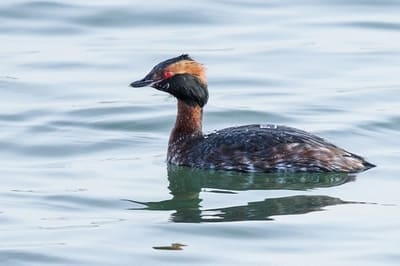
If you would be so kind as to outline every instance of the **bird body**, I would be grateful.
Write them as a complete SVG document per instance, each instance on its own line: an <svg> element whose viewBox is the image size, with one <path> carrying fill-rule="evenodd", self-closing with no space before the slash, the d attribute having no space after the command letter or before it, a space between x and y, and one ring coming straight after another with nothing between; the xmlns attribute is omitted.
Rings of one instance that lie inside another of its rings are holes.
<svg viewBox="0 0 400 266"><path fill-rule="evenodd" d="M202 65L195 61L187 55L182 55L162 62L154 67L146 77L131 84L132 87L141 87L149 85L159 90L164 91L176 97L178 101L176 122L169 139L167 161L172 164L206 169L231 170L249 172L272 172L281 171L304 172L358 172L366 170L375 166L357 155L349 152L330 143L319 137L305 131L285 126L265 124L234 127L227 128L208 134L202 133L202 122L203 108L208 100L208 92L204 69Z"/></svg>

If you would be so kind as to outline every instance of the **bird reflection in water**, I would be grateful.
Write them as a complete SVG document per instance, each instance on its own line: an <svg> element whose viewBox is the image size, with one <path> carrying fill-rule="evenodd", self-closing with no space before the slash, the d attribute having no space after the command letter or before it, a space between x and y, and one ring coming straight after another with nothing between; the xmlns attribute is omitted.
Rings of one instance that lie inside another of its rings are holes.
<svg viewBox="0 0 400 266"><path fill-rule="evenodd" d="M227 193L238 193L234 191L261 190L295 190L302 191L317 188L338 186L354 180L356 176L346 173L249 173L218 171L209 171L169 165L168 170L169 190L173 197L167 200L155 202L143 202L132 200L127 201L144 205L144 207L130 209L135 210L142 209L151 210L161 210L176 211L172 214L171 221L188 223L241 221L258 220L272 220L272 216L282 215L303 214L321 210L325 207L329 206L361 202L346 201L333 197L322 195L300 195L272 198L267 198L262 201L249 202L245 205L207 209L200 205L201 201L200 192Z"/></svg>

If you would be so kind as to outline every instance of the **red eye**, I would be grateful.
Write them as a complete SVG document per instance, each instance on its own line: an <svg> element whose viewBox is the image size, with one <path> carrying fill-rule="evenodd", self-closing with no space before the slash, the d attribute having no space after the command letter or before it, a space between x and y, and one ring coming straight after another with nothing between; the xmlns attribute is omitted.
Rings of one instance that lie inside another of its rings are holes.
<svg viewBox="0 0 400 266"><path fill-rule="evenodd" d="M174 74L172 72L165 70L164 72L163 70L162 77L165 79L169 78Z"/></svg>

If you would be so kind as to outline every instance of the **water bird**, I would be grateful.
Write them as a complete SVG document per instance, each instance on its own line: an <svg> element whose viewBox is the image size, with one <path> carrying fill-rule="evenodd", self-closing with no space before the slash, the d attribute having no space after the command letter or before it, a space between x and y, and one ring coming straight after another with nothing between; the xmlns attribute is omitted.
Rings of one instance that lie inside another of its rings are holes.
<svg viewBox="0 0 400 266"><path fill-rule="evenodd" d="M250 172L341 172L352 173L364 171L376 166L360 156L345 150L330 143L322 138L302 130L282 125L256 124L225 128L206 135L202 130L202 124L203 108L207 103L209 96L204 66L186 54L178 56L167 60L155 65L145 77L130 84L133 87L140 87L149 86L172 95L177 99L177 114L175 124L170 134L168 145L167 162L171 164L196 168Z"/></svg>

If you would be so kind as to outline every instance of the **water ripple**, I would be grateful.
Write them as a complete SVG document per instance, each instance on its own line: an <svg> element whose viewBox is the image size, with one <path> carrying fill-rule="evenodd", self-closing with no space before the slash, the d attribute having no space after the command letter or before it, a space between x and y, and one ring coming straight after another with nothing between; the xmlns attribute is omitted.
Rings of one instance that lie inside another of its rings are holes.
<svg viewBox="0 0 400 266"><path fill-rule="evenodd" d="M400 23L387 22L373 21L362 21L358 22L354 22L342 23L342 25L347 26L362 28L368 29L383 30L393 30L397 31L400 30Z"/></svg>
<svg viewBox="0 0 400 266"><path fill-rule="evenodd" d="M48 1L32 1L11 5L7 5L0 8L0 18L7 22L0 26L0 32L5 32L11 34L50 34L54 35L67 34L76 34L84 32L89 28L111 28L132 27L136 28L146 26L166 26L179 25L184 22L185 25L206 24L214 24L223 21L220 16L209 16L214 12L212 8L204 9L184 9L179 6L170 6L170 8L151 9L147 10L132 8L131 6L117 5L112 7L99 5L84 5L56 3Z"/></svg>
<svg viewBox="0 0 400 266"><path fill-rule="evenodd" d="M178 25L184 21L186 25L197 24L210 24L216 22L215 17L211 17L201 10L189 10L185 9L171 10L166 9L158 10L141 11L132 9L127 9L125 6L120 8L109 8L106 10L98 10L90 14L72 19L74 22L81 25L96 27L124 27L155 26L153 21L157 21L158 25ZM175 16L177 12L180 16Z"/></svg>
<svg viewBox="0 0 400 266"><path fill-rule="evenodd" d="M41 265L42 264L46 264L50 263L55 264L70 264L70 265L74 264L74 260L61 257L53 255L50 255L46 252L23 251L19 251L14 249L10 250L5 249L5 250L0 251L0 261L5 265L19 265L20 262L24 264L28 262Z"/></svg>
<svg viewBox="0 0 400 266"><path fill-rule="evenodd" d="M349 22L344 22L322 23L317 23L313 25L326 26L343 27L358 28L367 30L390 31L399 31L400 29L400 23L391 22L377 21L353 21Z"/></svg>

